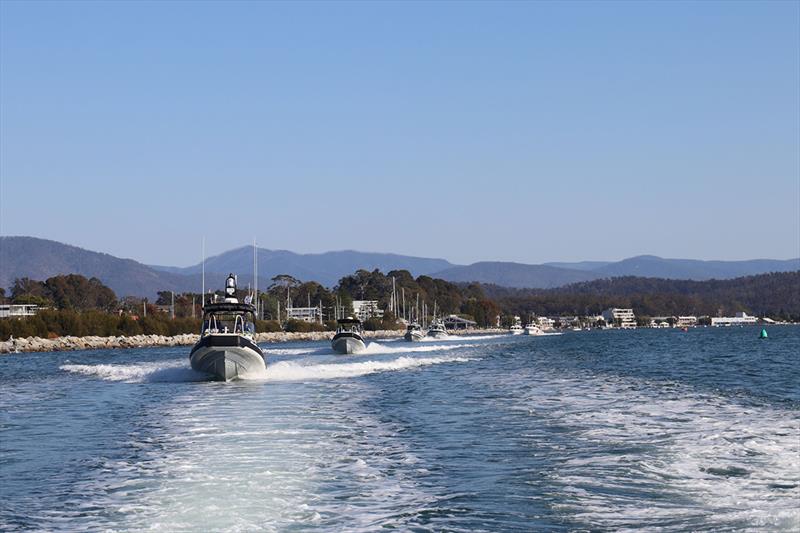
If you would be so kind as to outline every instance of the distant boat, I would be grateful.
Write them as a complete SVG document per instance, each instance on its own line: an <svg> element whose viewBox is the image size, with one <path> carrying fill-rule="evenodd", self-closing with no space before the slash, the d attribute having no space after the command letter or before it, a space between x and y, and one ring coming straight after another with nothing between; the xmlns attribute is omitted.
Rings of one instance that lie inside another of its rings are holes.
<svg viewBox="0 0 800 533"><path fill-rule="evenodd" d="M437 304L435 300L434 307L433 320L427 332L427 337L438 338L442 338L448 336L445 326L441 319L437 319Z"/></svg>
<svg viewBox="0 0 800 533"><path fill-rule="evenodd" d="M333 349L337 352L344 355L358 353L366 349L366 344L362 336L362 327L361 322L358 318L347 317L337 321L338 326L335 334L331 342Z"/></svg>
<svg viewBox="0 0 800 533"><path fill-rule="evenodd" d="M414 342L422 340L425 337L425 333L422 328L418 323L410 323L407 327L404 337L405 341Z"/></svg>
<svg viewBox="0 0 800 533"><path fill-rule="evenodd" d="M509 329L509 333L513 335L520 335L524 333L524 329L521 324L521 320L519 316L515 316L513 325Z"/></svg>
<svg viewBox="0 0 800 533"><path fill-rule="evenodd" d="M236 277L232 274L226 279L225 296L222 302L203 305L203 319L200 338L191 350L190 357L191 368L212 375L216 380L227 381L249 374L256 374L267 370L263 352L255 342L255 307L248 303L241 303L235 298L236 290Z"/></svg>
<svg viewBox="0 0 800 533"><path fill-rule="evenodd" d="M439 319L434 319L431 324L427 332L428 337L436 338L440 338L447 337L448 334L443 322Z"/></svg>
<svg viewBox="0 0 800 533"><path fill-rule="evenodd" d="M525 326L524 331L524 335L535 336L543 335L542 331L536 323L530 322Z"/></svg>

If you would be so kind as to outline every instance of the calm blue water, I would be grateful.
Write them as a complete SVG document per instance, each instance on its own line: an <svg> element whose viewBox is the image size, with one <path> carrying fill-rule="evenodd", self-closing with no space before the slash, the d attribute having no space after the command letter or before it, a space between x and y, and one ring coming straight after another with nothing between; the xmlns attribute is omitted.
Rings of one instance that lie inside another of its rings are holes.
<svg viewBox="0 0 800 533"><path fill-rule="evenodd" d="M163 531L246 531L327 530L374 531L380 528L463 531L668 529L673 530L798 530L800 520L800 327L773 327L768 340L758 341L755 328L581 332L545 337L494 336L410 344L393 340L373 344L367 354L352 357L333 356L326 343L267 345L270 365L266 377L234 383L207 382L188 368L188 347L0 356L0 530Z"/></svg>

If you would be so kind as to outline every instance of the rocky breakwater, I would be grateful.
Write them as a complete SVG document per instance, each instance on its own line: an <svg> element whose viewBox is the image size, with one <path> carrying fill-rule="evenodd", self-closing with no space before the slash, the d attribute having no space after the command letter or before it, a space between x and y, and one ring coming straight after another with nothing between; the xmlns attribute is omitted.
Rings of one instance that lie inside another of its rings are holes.
<svg viewBox="0 0 800 533"><path fill-rule="evenodd" d="M199 335L195 334L182 334L174 336L152 335L118 336L103 337L99 336L87 336L83 337L67 336L50 339L37 337L15 338L0 343L0 354L31 352L69 351L82 350L134 348L139 347L155 347L188 346L197 342ZM256 334L256 343L272 343L298 341L315 341L328 340L332 338L333 332L271 332ZM365 332L364 336L369 338L392 337L402 336L402 331L373 331Z"/></svg>
<svg viewBox="0 0 800 533"><path fill-rule="evenodd" d="M22 338L14 338L0 343L0 353L38 352L128 348L141 347L190 345L196 343L199 337L197 334L184 334L173 336L154 335L116 336L103 337L99 336L86 336L82 337L68 336L49 338L30 337Z"/></svg>

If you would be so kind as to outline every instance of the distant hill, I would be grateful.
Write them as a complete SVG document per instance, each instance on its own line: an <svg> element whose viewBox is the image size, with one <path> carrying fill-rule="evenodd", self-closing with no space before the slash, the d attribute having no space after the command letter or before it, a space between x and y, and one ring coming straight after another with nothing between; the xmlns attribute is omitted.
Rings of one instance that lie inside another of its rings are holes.
<svg viewBox="0 0 800 533"><path fill-rule="evenodd" d="M202 268L200 264L188 267L149 266L130 259L123 259L50 240L31 237L0 236L0 286L9 289L16 278L26 277L41 281L59 274L80 274L87 277L97 277L120 297L129 295L155 297L157 291L200 292ZM340 278L362 268L369 270L379 269L385 272L396 269L407 269L417 276L452 266L448 261L399 255L349 251L331 252L320 254L298 254L288 251L259 249L259 286L266 288L276 274L290 274L304 281L316 281L330 287L334 286ZM226 275L232 272L238 275L242 286L252 282L253 260L252 247L241 247L206 259L206 288L221 288Z"/></svg>
<svg viewBox="0 0 800 533"><path fill-rule="evenodd" d="M707 261L684 259L667 259L650 255L642 255L602 266L591 271L603 277L610 277L631 276L694 280L698 281L714 279L729 279L772 272L782 272L800 270L800 259L780 260L761 259L738 261Z"/></svg>
<svg viewBox="0 0 800 533"><path fill-rule="evenodd" d="M49 240L30 237L0 237L0 287L10 288L16 278L26 277L42 281L59 274L78 274L99 279L119 296L134 295L154 297L158 290L173 290L183 292L192 288L197 291L199 286L192 277L157 271L145 265L130 259L121 259L108 254L95 252Z"/></svg>
<svg viewBox="0 0 800 533"><path fill-rule="evenodd" d="M465 266L455 265L443 259L427 258L385 253L372 253L347 250L314 254L298 254L290 251L258 249L259 287L266 287L276 274L289 274L303 281L316 281L331 288L343 277L360 269L388 271L402 269L410 271L414 276L425 275L454 282L477 282L508 287L547 289L597 279L626 276L697 280L727 279L770 272L800 271L800 260L701 261L681 259L666 259L653 256L639 256L616 262L555 263L538 265L504 262L481 262ZM19 276L43 281L53 275L74 273L98 278L119 296L131 295L152 297L160 290L173 290L177 292L199 292L201 284L201 264L188 267L149 266L130 259L123 259L50 240L28 237L0 237L0 286L9 288ZM252 248L246 245L206 259L206 288L220 288L226 275L231 272L239 274L241 286L251 282L253 270Z"/></svg>
<svg viewBox="0 0 800 533"><path fill-rule="evenodd" d="M731 279L702 281L633 277L607 278L573 284L553 289L519 289L489 285L482 286L485 295L495 301L505 312L524 316L531 313L542 315L579 315L598 314L605 308L613 306L631 308L638 314L649 316L675 316L689 314L715 316L719 313L727 316L742 310L757 315L765 314L788 319L800 319L800 271L793 271L748 276Z"/></svg>
<svg viewBox="0 0 800 533"><path fill-rule="evenodd" d="M414 276L425 275L454 266L444 259L434 259L383 253L372 253L347 250L313 254L299 254L289 251L258 248L258 268L259 278L270 279L279 274L289 274L303 281L316 281L325 286L332 287L343 277L361 269L372 271L378 269L385 273L394 270L404 269L410 271ZM235 272L243 276L253 276L253 249L246 245L206 259L205 267L207 272ZM163 271L180 274L198 274L201 270L201 264L183 268L156 266L151 267Z"/></svg>
<svg viewBox="0 0 800 533"><path fill-rule="evenodd" d="M599 276L591 272L561 268L545 265L531 265L509 262L480 262L465 266L457 266L433 273L433 277L453 282L477 282L507 287L526 288L549 288L562 286L568 284L595 279Z"/></svg>
<svg viewBox="0 0 800 533"><path fill-rule="evenodd" d="M608 261L583 261L579 262L548 262L543 265L574 270L591 271L604 267L612 263Z"/></svg>
<svg viewBox="0 0 800 533"><path fill-rule="evenodd" d="M681 259L668 259L648 255L644 255L613 262L590 261L573 263L563 262L535 265L501 262L486 262L465 266L458 266L433 274L449 281L460 282L474 281L501 286L519 288L553 288L581 281L628 276L697 281L716 279L722 280L774 272L787 272L800 270L800 259L778 260L761 259L740 261L708 261Z"/></svg>

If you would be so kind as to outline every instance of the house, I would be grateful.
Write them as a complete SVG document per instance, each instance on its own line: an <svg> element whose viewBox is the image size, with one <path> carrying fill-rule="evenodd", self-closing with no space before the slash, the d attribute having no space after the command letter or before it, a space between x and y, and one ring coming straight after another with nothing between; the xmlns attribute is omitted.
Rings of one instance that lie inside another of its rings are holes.
<svg viewBox="0 0 800 533"><path fill-rule="evenodd" d="M0 318L19 318L35 316L40 309L38 305L34 304L0 304Z"/></svg>
<svg viewBox="0 0 800 533"><path fill-rule="evenodd" d="M622 308L610 308L602 311L602 316L607 325L625 328L635 328L637 324L635 315L632 309Z"/></svg>
<svg viewBox="0 0 800 533"><path fill-rule="evenodd" d="M323 323L322 305L314 307L287 307L286 312L286 319L297 320L310 323Z"/></svg>
<svg viewBox="0 0 800 533"><path fill-rule="evenodd" d="M757 317L748 315L744 312L737 312L734 317L715 317L711 318L711 325L715 327L725 326L746 325L755 325L758 321Z"/></svg>
<svg viewBox="0 0 800 533"><path fill-rule="evenodd" d="M378 307L378 300L354 300L352 304L354 315L357 318L362 321L372 318L383 318L384 311Z"/></svg>

